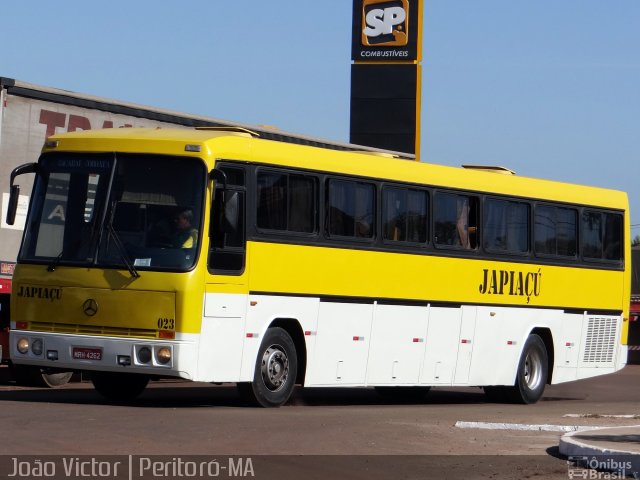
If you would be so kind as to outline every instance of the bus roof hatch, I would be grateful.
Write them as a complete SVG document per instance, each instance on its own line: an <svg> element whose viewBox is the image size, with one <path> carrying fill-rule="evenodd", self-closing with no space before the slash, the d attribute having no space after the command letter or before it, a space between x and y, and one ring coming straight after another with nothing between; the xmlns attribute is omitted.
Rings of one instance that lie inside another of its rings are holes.
<svg viewBox="0 0 640 480"><path fill-rule="evenodd" d="M462 168L469 169L484 171L501 174L508 175L516 175L516 172L505 167L499 166L495 166L473 165L462 165Z"/></svg>

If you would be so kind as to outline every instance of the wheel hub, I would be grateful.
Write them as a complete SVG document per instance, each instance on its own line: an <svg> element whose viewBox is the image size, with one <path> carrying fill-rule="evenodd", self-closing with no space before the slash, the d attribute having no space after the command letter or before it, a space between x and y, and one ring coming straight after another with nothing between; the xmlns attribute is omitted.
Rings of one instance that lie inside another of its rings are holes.
<svg viewBox="0 0 640 480"><path fill-rule="evenodd" d="M525 358L524 373L524 379L525 383L529 389L534 390L539 386L541 382L542 372L542 361L539 354L536 352L529 352Z"/></svg>
<svg viewBox="0 0 640 480"><path fill-rule="evenodd" d="M261 366L261 374L266 387L271 391L277 391L283 387L287 382L289 371L289 363L288 358L282 347L278 345L272 345L266 349L263 355Z"/></svg>

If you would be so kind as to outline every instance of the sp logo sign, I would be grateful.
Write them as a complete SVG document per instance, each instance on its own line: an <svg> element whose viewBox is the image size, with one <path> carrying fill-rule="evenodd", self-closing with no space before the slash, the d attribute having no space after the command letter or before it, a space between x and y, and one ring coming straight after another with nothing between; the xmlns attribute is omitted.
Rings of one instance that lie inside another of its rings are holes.
<svg viewBox="0 0 640 480"><path fill-rule="evenodd" d="M420 51L421 13L420 0L353 0L352 45L352 60L359 62L420 62Z"/></svg>
<svg viewBox="0 0 640 480"><path fill-rule="evenodd" d="M362 23L362 44L365 46L371 46L388 47L393 46L397 47L406 46L409 40L408 34L409 18L409 0L363 0Z"/></svg>

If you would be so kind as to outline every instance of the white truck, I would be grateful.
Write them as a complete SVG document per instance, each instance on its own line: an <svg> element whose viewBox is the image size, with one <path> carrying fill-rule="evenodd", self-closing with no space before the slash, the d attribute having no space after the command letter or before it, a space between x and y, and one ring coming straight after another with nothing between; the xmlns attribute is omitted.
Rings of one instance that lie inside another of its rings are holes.
<svg viewBox="0 0 640 480"><path fill-rule="evenodd" d="M14 225L7 225L6 218L9 196L10 175L13 169L20 165L36 161L47 137L55 133L104 128L183 126L187 127L208 126L238 128L245 128L259 134L262 138L344 150L356 149L374 152L382 152L376 149L281 132L271 127L257 127L228 122L212 118L191 115L35 85L5 77L0 77L0 199L1 209L0 232L0 350L3 363L8 363L9 300L11 291L11 279L21 241L31 185L23 185ZM43 386L54 386L68 382L72 372L54 372L28 371L14 369L14 375L20 383Z"/></svg>

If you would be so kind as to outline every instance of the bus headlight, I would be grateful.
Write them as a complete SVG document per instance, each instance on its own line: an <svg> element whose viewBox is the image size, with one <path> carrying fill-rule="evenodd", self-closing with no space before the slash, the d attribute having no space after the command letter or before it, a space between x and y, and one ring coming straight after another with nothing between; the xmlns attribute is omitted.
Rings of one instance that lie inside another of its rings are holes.
<svg viewBox="0 0 640 480"><path fill-rule="evenodd" d="M171 349L168 347L160 347L162 348L158 349L156 354L157 360L159 364L165 365L171 361L172 354L171 353Z"/></svg>
<svg viewBox="0 0 640 480"><path fill-rule="evenodd" d="M29 348L29 341L28 339L23 337L23 338L18 339L17 344L16 344L18 352L22 354L26 354L28 352Z"/></svg>
<svg viewBox="0 0 640 480"><path fill-rule="evenodd" d="M34 340L33 341L31 345L31 352L36 356L41 356L43 352L43 340L39 338Z"/></svg>
<svg viewBox="0 0 640 480"><path fill-rule="evenodd" d="M137 356L139 363L146 364L150 362L152 357L151 349L146 346L144 346L139 348L137 352Z"/></svg>

